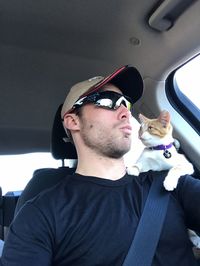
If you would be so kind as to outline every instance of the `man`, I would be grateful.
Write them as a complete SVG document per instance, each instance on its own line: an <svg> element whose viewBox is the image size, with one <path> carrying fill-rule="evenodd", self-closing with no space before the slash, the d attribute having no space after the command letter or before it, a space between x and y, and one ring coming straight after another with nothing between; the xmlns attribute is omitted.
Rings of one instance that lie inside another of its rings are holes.
<svg viewBox="0 0 200 266"><path fill-rule="evenodd" d="M61 113L64 126L70 132L78 154L78 163L76 172L85 175L95 176L114 180L123 176L126 170L124 164L123 155L129 151L131 143L131 133L130 116L131 102L134 102L141 97L143 89L143 84L141 76L135 68L126 66L121 68L105 79L101 77L96 77L75 85L71 90L63 106ZM122 97L122 90L126 97ZM76 110L80 111L78 116ZM117 104L112 106L113 102ZM110 93L105 93L106 90ZM87 162L92 162L92 165ZM129 95L130 99L126 96ZM90 100L90 95L92 96ZM122 89L120 90L121 85ZM96 99L94 100L95 95Z"/></svg>
<svg viewBox="0 0 200 266"><path fill-rule="evenodd" d="M77 84L71 88L62 108L61 117L68 136L77 148L78 160L76 174L67 177L61 183L30 201L21 209L11 226L1 260L2 265L17 266L45 266L49 265L64 266L89 266L102 265L118 266L122 265L131 244L134 235L154 176L152 172L143 173L138 177L127 175L123 157L126 152L130 150L132 129L130 122L132 104L141 97L143 88L142 79L138 71L130 66L125 66L116 71L107 78L97 77ZM187 225L194 229L200 229L200 211L194 207L200 205L200 182L188 176L181 178L176 191L171 193L168 210L158 246L153 261L154 266L173 266L178 263L182 266L189 266L196 265L187 233Z"/></svg>

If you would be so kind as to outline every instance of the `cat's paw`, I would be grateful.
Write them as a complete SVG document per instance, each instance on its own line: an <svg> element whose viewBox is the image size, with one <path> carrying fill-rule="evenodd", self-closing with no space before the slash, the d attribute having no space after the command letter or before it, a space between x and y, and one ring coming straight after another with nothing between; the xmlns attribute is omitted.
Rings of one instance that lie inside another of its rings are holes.
<svg viewBox="0 0 200 266"><path fill-rule="evenodd" d="M126 168L127 173L130 175L138 176L140 172L138 167L136 166L130 166Z"/></svg>
<svg viewBox="0 0 200 266"><path fill-rule="evenodd" d="M163 183L164 186L167 191L173 191L177 186L178 182L178 178L175 177L169 174L168 174L165 179Z"/></svg>
<svg viewBox="0 0 200 266"><path fill-rule="evenodd" d="M191 236L190 235L190 239L194 246L198 248L200 248L200 237L198 235L194 234Z"/></svg>

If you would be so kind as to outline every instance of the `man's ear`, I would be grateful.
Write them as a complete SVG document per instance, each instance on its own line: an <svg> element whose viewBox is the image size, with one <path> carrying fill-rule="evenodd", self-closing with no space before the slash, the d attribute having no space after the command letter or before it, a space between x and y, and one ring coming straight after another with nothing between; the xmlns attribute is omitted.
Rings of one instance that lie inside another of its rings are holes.
<svg viewBox="0 0 200 266"><path fill-rule="evenodd" d="M73 113L65 115L63 123L65 128L71 130L79 130L80 128L79 126L80 122L79 124L79 120L78 116Z"/></svg>

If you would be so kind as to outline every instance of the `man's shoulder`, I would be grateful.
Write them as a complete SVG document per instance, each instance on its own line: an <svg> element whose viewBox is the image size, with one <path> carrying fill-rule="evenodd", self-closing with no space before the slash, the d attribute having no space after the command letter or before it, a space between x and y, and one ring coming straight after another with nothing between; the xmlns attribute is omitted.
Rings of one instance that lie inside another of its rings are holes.
<svg viewBox="0 0 200 266"><path fill-rule="evenodd" d="M47 202L47 204L54 200L60 198L58 197L62 197L64 192L69 185L70 187L70 181L73 176L71 175L67 175L67 176L63 178L64 179L58 181L57 183L52 185L53 186L47 186L47 188L46 188L41 191L34 197L30 200L28 201L35 204L39 204L42 202Z"/></svg>

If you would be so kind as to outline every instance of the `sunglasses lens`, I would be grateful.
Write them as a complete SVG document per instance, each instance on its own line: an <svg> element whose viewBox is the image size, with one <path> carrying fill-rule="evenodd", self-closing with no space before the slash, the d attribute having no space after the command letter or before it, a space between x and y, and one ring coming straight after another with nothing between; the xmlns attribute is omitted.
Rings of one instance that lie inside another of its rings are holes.
<svg viewBox="0 0 200 266"><path fill-rule="evenodd" d="M95 104L98 106L102 107L106 107L107 108L112 109L113 105L113 101L111 99L107 98L105 98L97 100Z"/></svg>
<svg viewBox="0 0 200 266"><path fill-rule="evenodd" d="M132 107L132 106L131 102L127 100L124 96L120 96L120 98L116 101L115 105L115 109L119 108L122 104L130 111Z"/></svg>
<svg viewBox="0 0 200 266"><path fill-rule="evenodd" d="M128 101L127 100L127 105L126 106L129 111L131 111L132 107L132 104Z"/></svg>
<svg viewBox="0 0 200 266"><path fill-rule="evenodd" d="M100 107L108 109L112 109L114 110L119 108L122 104L130 111L132 107L131 99L128 97L116 92L110 91L102 91L104 92L100 92L89 95L80 99L75 103L74 108L82 106L83 104L92 103Z"/></svg>

